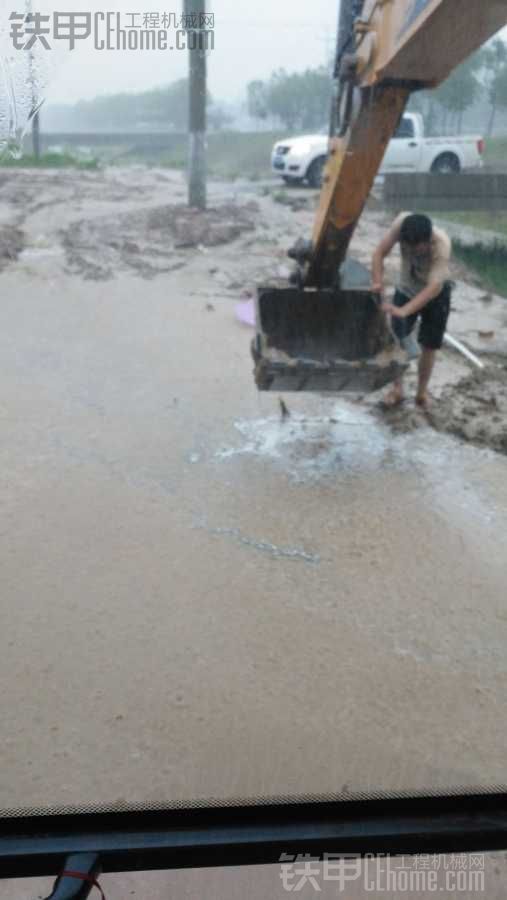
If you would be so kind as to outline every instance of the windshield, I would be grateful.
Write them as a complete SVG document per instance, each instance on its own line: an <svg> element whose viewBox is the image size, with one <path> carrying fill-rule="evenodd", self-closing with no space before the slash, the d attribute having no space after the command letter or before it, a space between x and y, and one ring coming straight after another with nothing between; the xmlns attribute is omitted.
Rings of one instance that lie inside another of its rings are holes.
<svg viewBox="0 0 507 900"><path fill-rule="evenodd" d="M4 7L0 171L1 562L2 812L153 807L202 802L460 791L505 784L505 562L507 546L507 379L505 163L507 124L507 37L498 4L482 2L481 30L468 29L445 60L418 33L438 5L440 34L455 26L446 0L415 4L410 23L400 18L381 93L349 74L333 91L338 8L335 1L258 3L249 10L218 0L215 8L168 12L114 5ZM339 109L329 161L317 143L272 150L286 135L328 133L329 109ZM386 6L364 4L375 28ZM314 244L287 257L299 237ZM336 198L318 207L321 185Z"/></svg>

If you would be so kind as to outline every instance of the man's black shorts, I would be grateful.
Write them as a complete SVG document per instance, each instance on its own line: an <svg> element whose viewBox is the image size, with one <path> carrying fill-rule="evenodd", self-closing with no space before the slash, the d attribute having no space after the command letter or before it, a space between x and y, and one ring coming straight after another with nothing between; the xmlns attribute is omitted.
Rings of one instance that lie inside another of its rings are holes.
<svg viewBox="0 0 507 900"><path fill-rule="evenodd" d="M420 315L420 324L418 336L418 342L422 347L433 350L441 349L449 317L452 287L452 283L446 283L440 294L426 305L420 312L403 319L393 317L392 322L393 330L398 340L404 340L412 331ZM411 300L400 291L396 290L392 303L397 307L402 307Z"/></svg>

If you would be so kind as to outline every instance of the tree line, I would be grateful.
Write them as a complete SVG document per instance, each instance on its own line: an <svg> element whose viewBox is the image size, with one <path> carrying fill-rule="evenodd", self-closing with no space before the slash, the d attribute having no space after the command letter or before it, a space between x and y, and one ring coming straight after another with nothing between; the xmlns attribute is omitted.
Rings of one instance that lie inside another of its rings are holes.
<svg viewBox="0 0 507 900"><path fill-rule="evenodd" d="M487 107L486 131L489 136L494 133L498 112L507 110L507 44L497 37L461 65L439 89L413 94L409 109L423 113L428 134L462 131L464 113L483 100ZM187 129L188 107L188 79L182 78L168 85L137 93L121 93L79 102L72 106L49 107L43 115L45 126L53 130L128 130L141 127L183 132ZM278 68L267 80L254 80L247 85L246 104L249 115L260 122L281 124L290 131L315 131L327 127L332 93L330 65L293 73ZM232 125L232 118L226 109L207 94L208 124L212 131Z"/></svg>
<svg viewBox="0 0 507 900"><path fill-rule="evenodd" d="M481 100L485 100L488 107L487 135L493 135L498 111L507 109L507 45L501 38L497 38L468 58L437 90L417 92L411 97L410 110L423 113L428 133L455 131L461 134L464 114ZM250 116L260 121L277 119L289 130L307 131L325 127L328 121L331 98L330 72L325 66L298 73L289 73L283 69L276 70L269 79L251 81L247 87L247 107Z"/></svg>
<svg viewBox="0 0 507 900"><path fill-rule="evenodd" d="M182 78L168 85L137 93L122 93L105 95L89 100L82 100L71 106L58 106L48 107L44 120L45 126L53 130L72 130L76 128L80 130L128 130L140 127L185 132L188 124L188 78ZM211 129L220 129L230 123L230 115L207 93L207 112L208 124Z"/></svg>
<svg viewBox="0 0 507 900"><path fill-rule="evenodd" d="M493 136L498 112L507 110L507 45L501 38L497 38L478 51L459 67L454 72L438 89L413 95L411 101L411 110L423 112L429 134L438 131L446 133L450 130L460 134L462 130L464 114L478 103L485 100L488 110L486 132L488 136Z"/></svg>
<svg viewBox="0 0 507 900"><path fill-rule="evenodd" d="M273 118L277 119L290 130L307 131L320 128L326 123L329 116L332 88L330 74L327 68L323 66L318 68L289 74L283 69L276 70L267 81L257 80L250 82L247 86L247 106L249 115L253 118L263 121Z"/></svg>

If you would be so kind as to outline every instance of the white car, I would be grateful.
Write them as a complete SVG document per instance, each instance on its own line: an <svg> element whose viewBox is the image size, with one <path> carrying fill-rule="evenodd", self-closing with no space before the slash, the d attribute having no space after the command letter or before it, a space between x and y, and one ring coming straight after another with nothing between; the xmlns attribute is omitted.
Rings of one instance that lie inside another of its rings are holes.
<svg viewBox="0 0 507 900"><path fill-rule="evenodd" d="M379 174L398 172L432 172L446 174L481 168L483 164L484 140L481 136L425 137L423 118L417 113L407 113L402 118L396 133L388 146ZM321 133L288 139L278 142L273 147L271 164L273 172L279 175L288 183L299 183L305 180L313 187L320 187L328 150L328 136Z"/></svg>

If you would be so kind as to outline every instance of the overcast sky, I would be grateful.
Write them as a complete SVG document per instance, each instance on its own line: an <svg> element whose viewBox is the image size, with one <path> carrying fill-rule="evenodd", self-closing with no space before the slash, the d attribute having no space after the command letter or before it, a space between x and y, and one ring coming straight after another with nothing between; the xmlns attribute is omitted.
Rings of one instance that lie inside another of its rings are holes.
<svg viewBox="0 0 507 900"><path fill-rule="evenodd" d="M266 78L279 66L291 71L312 67L328 62L334 50L340 0L253 0L249 3L242 0L207 0L207 9L215 14L215 48L208 56L209 88L215 99L233 101L243 99L246 83L255 78ZM61 52L38 50L43 69L50 60L54 75L45 91L47 101L72 103L82 98L88 99L101 94L125 91L139 91L168 83L187 74L187 54L185 50L128 50L102 51L94 49L92 40L78 41L73 52L63 52L63 42L57 42ZM91 0L32 0L33 8L46 13L54 11L91 11L131 13L181 13L183 0ZM22 11L30 0L0 0L0 53L7 45L13 52L8 33L10 10ZM26 82L26 52L17 51L14 61Z"/></svg>
<svg viewBox="0 0 507 900"><path fill-rule="evenodd" d="M207 9L215 14L215 48L208 57L209 89L216 99L233 100L241 99L246 83L252 79L268 77L275 68L284 67L288 70L299 70L325 63L333 50L337 25L339 0L254 0L244 3L239 0L208 0ZM170 82L186 74L187 66L186 52L182 50L149 51L94 51L91 40L80 42L60 64L46 93L48 102L73 102L81 98L90 98L100 94L123 91L138 91ZM127 0L92 0L87 4L73 0L52 1L45 6L59 11L78 10L91 10L131 12L181 12L181 2L150 0L132 3ZM24 8L21 0L7 0L9 9ZM42 3L35 8L44 8Z"/></svg>

